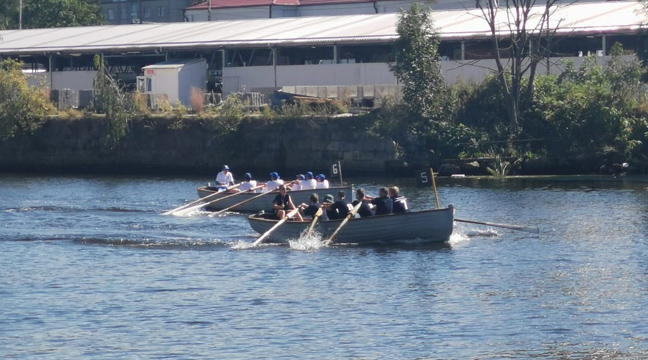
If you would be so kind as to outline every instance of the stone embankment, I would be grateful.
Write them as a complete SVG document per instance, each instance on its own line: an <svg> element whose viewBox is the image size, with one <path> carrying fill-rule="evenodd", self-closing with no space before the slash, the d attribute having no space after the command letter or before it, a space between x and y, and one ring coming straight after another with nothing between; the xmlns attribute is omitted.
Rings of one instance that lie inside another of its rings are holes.
<svg viewBox="0 0 648 360"><path fill-rule="evenodd" d="M46 171L59 172L213 174L225 163L234 168L238 174L249 171L264 172L257 177L264 180L266 171L281 171L287 179L298 172L313 171L325 171L338 161L342 162L345 173L383 172L396 160L396 150L392 141L372 135L354 119L343 118L321 119L306 118L270 120L254 118L229 122L221 120L192 118L181 119L145 117L132 121L128 134L115 144L107 140L107 123L103 117L90 117L78 119L66 120L54 118L47 120L39 130L32 134L23 134L0 143L0 171Z"/></svg>

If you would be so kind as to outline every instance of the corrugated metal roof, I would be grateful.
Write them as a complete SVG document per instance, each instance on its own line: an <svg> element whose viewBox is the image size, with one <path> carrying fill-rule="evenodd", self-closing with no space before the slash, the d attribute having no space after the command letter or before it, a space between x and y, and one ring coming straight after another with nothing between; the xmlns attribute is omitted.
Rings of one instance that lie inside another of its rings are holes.
<svg viewBox="0 0 648 360"><path fill-rule="evenodd" d="M212 8L215 9L221 8L244 7L258 6L281 5L299 5L300 1L298 0L211 0ZM209 6L207 1L187 8L187 10L206 10ZM367 1L369 0L362 0Z"/></svg>
<svg viewBox="0 0 648 360"><path fill-rule="evenodd" d="M204 61L199 59L185 59L183 60L177 59L175 60L165 61L143 67L142 69L176 69L184 67L186 65L197 63Z"/></svg>
<svg viewBox="0 0 648 360"><path fill-rule="evenodd" d="M154 49L204 47L233 47L341 43L392 41L397 37L396 30L399 14L379 14L375 15L359 15L258 19L203 22L123 25L0 31L0 54L26 54L56 52L78 53L85 52L150 50ZM550 17L551 27L559 26L559 33L566 34L572 33L593 34L605 32L633 31L640 28L647 18L640 4L633 1L592 3L557 7ZM489 36L489 28L477 9L437 11L433 12L434 23L444 40L482 38ZM508 34L505 11L500 11L497 27L503 36ZM544 8L537 8L535 13L541 13ZM534 28L531 21L528 28Z"/></svg>

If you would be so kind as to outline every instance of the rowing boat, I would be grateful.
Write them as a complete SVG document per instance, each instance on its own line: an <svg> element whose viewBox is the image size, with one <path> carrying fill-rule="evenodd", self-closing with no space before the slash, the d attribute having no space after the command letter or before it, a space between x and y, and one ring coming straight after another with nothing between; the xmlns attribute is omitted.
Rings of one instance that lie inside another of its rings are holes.
<svg viewBox="0 0 648 360"><path fill-rule="evenodd" d="M383 215L350 219L335 237L335 243L354 244L383 243L412 241L421 242L443 242L448 241L453 231L454 219L454 209L452 205L444 209L427 210L396 214ZM280 243L298 239L303 231L308 229L311 221L288 221L274 231L267 240ZM247 217L253 230L262 234L269 230L279 220L275 219L267 219L268 215L254 214ZM314 229L324 238L328 238L338 227L343 220L320 221Z"/></svg>
<svg viewBox="0 0 648 360"><path fill-rule="evenodd" d="M302 203L310 203L309 198L313 193L317 193L321 200L327 194L333 194L336 198L339 191L345 191L348 199L353 195L353 185L342 187L335 187L324 189L313 189L288 192L292 198L294 204L297 206ZM272 208L272 202L277 194L276 192L271 192L243 204L232 210L240 212L258 212L262 210L268 210ZM256 196L260 195L260 193L244 193L221 201L217 201L207 207L210 210L221 210ZM206 187L199 187L197 190L199 197L203 198L210 195L214 194L216 190L211 190ZM213 201L231 194L222 193L209 198L209 201Z"/></svg>

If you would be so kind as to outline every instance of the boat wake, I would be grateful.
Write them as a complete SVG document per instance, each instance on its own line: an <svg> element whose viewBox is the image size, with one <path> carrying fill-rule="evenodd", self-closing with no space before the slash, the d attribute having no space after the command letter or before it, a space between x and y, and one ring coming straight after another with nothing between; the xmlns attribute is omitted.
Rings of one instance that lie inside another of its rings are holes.
<svg viewBox="0 0 648 360"><path fill-rule="evenodd" d="M466 231L466 236L471 237L498 237L499 233L495 230L491 228L487 228L489 229L481 230L472 230Z"/></svg>
<svg viewBox="0 0 648 360"><path fill-rule="evenodd" d="M225 244L219 240L207 241L203 239L184 238L182 239L163 239L143 238L137 239L115 238L111 239L101 238L90 238L84 237L77 239L71 239L74 241L86 245L92 245L139 248L172 249L180 248L187 249L195 249L219 247L225 246Z"/></svg>

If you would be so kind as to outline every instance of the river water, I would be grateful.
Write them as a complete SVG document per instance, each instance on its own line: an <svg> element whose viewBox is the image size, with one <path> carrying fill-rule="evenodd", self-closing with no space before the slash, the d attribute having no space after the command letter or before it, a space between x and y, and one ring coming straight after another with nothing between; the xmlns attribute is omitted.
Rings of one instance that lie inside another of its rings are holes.
<svg viewBox="0 0 648 360"><path fill-rule="evenodd" d="M468 359L537 358L648 359L648 182L644 179L591 179L587 178L518 180L439 179L440 204L455 204L459 219L538 226L540 234L458 223L450 243L440 246L358 247L347 246L321 247L316 240L249 248L256 236L243 215L231 214L213 219L200 212L186 217L163 216L159 213L195 199L195 189L207 179L189 178L0 175L0 359L245 359L268 358L321 359ZM431 189L417 189L409 179L347 179L375 194L380 185L398 184L414 209L435 207Z"/></svg>

